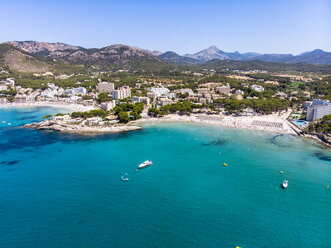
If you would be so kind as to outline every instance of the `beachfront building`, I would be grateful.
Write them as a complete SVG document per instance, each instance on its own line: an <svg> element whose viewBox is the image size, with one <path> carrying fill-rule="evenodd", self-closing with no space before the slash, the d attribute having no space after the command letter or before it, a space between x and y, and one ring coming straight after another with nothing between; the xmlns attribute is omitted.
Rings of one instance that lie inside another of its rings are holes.
<svg viewBox="0 0 331 248"><path fill-rule="evenodd" d="M111 93L114 89L114 83L102 82L98 84L97 87L98 92L106 92Z"/></svg>
<svg viewBox="0 0 331 248"><path fill-rule="evenodd" d="M251 88L256 91L261 92L265 91L264 90L264 87L260 85L253 84L252 86L251 84Z"/></svg>
<svg viewBox="0 0 331 248"><path fill-rule="evenodd" d="M160 107L161 106L163 106L168 104L172 104L174 102L172 100L167 98L168 97L161 97L159 100Z"/></svg>
<svg viewBox="0 0 331 248"><path fill-rule="evenodd" d="M86 88L82 87L76 87L78 88L74 88L66 90L65 89L65 94L70 95L86 95L87 93L87 92Z"/></svg>
<svg viewBox="0 0 331 248"><path fill-rule="evenodd" d="M27 95L27 102L35 102L38 97L40 94L40 92L38 91L35 91L31 92L31 93Z"/></svg>
<svg viewBox="0 0 331 248"><path fill-rule="evenodd" d="M88 118L85 123L87 126L95 126L101 124L102 124L102 118L100 117L91 117L93 118Z"/></svg>
<svg viewBox="0 0 331 248"><path fill-rule="evenodd" d="M73 94L77 94L86 95L87 93L87 89L83 87L76 87L78 88L73 88Z"/></svg>
<svg viewBox="0 0 331 248"><path fill-rule="evenodd" d="M103 111L108 111L112 109L116 106L116 104L115 100L110 100L112 101L109 101L101 103L101 109L105 110Z"/></svg>
<svg viewBox="0 0 331 248"><path fill-rule="evenodd" d="M153 87L149 89L149 92L151 92L155 93L156 97L167 96L169 95L170 91L168 88L157 88Z"/></svg>
<svg viewBox="0 0 331 248"><path fill-rule="evenodd" d="M26 103L27 102L27 98L26 95L16 95L15 98L14 97L16 103Z"/></svg>
<svg viewBox="0 0 331 248"><path fill-rule="evenodd" d="M0 98L0 104L6 104L7 103L7 99L5 98Z"/></svg>
<svg viewBox="0 0 331 248"><path fill-rule="evenodd" d="M112 98L116 100L127 98L131 97L131 90L129 86L122 86L121 88L117 90L113 90L112 93Z"/></svg>
<svg viewBox="0 0 331 248"><path fill-rule="evenodd" d="M306 119L307 121L311 121L316 119L320 119L324 117L326 115L331 115L331 101L316 99L314 99L312 103L307 109L307 114Z"/></svg>
<svg viewBox="0 0 331 248"><path fill-rule="evenodd" d="M151 104L150 103L150 98L146 97L141 97L136 96L132 97L132 102L142 102L147 105Z"/></svg>
<svg viewBox="0 0 331 248"><path fill-rule="evenodd" d="M62 95L64 92L64 90L62 88L59 90L55 88L49 88L45 89L44 91L42 91L40 95L47 98L53 98L58 95Z"/></svg>
<svg viewBox="0 0 331 248"><path fill-rule="evenodd" d="M79 101L80 99L81 101L81 97L80 97L76 95L72 95L69 99L69 102L75 103Z"/></svg>
<svg viewBox="0 0 331 248"><path fill-rule="evenodd" d="M307 108L312 105L312 101L306 101L308 102L304 102L303 105L303 109L305 110L309 109Z"/></svg>
<svg viewBox="0 0 331 248"><path fill-rule="evenodd" d="M154 92L147 92L147 97L153 99L157 98L157 94Z"/></svg>

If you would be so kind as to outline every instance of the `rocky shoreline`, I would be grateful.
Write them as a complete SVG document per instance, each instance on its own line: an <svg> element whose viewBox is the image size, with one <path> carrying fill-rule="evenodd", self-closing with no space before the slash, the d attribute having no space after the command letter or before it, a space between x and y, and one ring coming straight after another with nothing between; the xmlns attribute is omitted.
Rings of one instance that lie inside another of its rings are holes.
<svg viewBox="0 0 331 248"><path fill-rule="evenodd" d="M309 134L303 134L303 137L311 139L313 139L322 145L323 145L328 148L330 149L331 147L331 142L321 135L317 134L307 133Z"/></svg>
<svg viewBox="0 0 331 248"><path fill-rule="evenodd" d="M137 126L126 125L102 126L95 126L77 125L73 124L59 123L58 121L50 120L46 120L41 122L35 123L27 124L22 127L27 128L32 128L38 130L51 130L59 132L70 133L113 133L126 132L138 130L142 129L141 127Z"/></svg>

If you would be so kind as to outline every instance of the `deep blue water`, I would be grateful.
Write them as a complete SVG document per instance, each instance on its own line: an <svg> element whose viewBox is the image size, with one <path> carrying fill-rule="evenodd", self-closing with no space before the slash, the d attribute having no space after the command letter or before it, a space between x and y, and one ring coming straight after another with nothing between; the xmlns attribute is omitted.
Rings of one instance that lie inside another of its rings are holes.
<svg viewBox="0 0 331 248"><path fill-rule="evenodd" d="M129 133L85 136L24 129L19 126L26 123L39 120L42 116L60 111L47 108L17 109L7 112L0 108L0 248L71 247L242 247L331 247L331 189L326 187L331 184L331 152L309 140L287 135L187 124L152 124L139 131ZM153 160L154 165L135 173L137 165L147 159ZM289 181L289 186L285 191L279 187L285 178ZM128 172L129 181L121 181L119 177ZM229 164L224 168L223 163Z"/></svg>

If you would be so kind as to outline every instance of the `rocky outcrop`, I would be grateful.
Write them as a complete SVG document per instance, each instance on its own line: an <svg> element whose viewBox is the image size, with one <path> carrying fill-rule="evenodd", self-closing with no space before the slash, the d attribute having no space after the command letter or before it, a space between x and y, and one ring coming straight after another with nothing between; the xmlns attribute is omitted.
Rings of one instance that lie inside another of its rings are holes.
<svg viewBox="0 0 331 248"><path fill-rule="evenodd" d="M80 48L79 47L67 44L56 42L58 43L52 43L33 41L13 41L11 42L7 42L10 44L29 53L35 54L38 55L45 55L55 51L63 51L68 49L72 50L76 50Z"/></svg>
<svg viewBox="0 0 331 248"><path fill-rule="evenodd" d="M310 138L312 138L322 143L328 147L330 148L331 146L331 137L328 135L326 135L318 133L305 133L304 136Z"/></svg>
<svg viewBox="0 0 331 248"><path fill-rule="evenodd" d="M27 128L31 128L39 130L51 130L60 132L75 133L112 133L125 132L143 129L141 127L137 126L124 125L110 126L91 126L71 124L62 123L57 121L51 120L46 120L41 122L28 124L23 127Z"/></svg>

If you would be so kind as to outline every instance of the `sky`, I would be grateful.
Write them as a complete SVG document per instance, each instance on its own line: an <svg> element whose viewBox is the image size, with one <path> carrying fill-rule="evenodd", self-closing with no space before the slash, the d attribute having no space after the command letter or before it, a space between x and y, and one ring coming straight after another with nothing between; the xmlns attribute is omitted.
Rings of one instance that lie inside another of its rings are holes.
<svg viewBox="0 0 331 248"><path fill-rule="evenodd" d="M227 52L291 53L297 54L318 48L331 52L331 0L183 0L124 0L120 1L102 0L0 0L0 42L19 40L32 40L48 42L61 42L88 48L99 48L114 44L124 44L152 50L167 51L174 51L180 54L194 53L213 45Z"/></svg>

